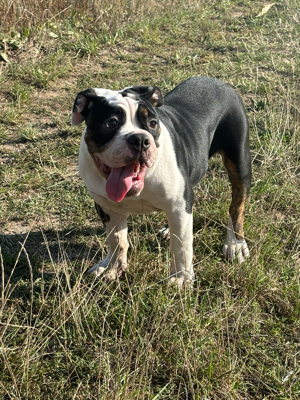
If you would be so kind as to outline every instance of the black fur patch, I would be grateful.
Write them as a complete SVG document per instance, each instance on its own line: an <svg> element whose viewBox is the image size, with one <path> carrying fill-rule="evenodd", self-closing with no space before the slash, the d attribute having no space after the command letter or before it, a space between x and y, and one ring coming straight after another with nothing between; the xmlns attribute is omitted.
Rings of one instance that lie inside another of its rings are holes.
<svg viewBox="0 0 300 400"><path fill-rule="evenodd" d="M106 224L106 223L110 221L110 216L104 212L100 206L95 202L94 201L95 207L95 208L102 221L105 226Z"/></svg>
<svg viewBox="0 0 300 400"><path fill-rule="evenodd" d="M184 197L186 202L186 211L191 214L194 199L193 188L204 176L207 170L210 156L218 152L224 152L235 165L241 181L249 189L251 176L250 152L248 140L248 126L247 117L241 99L231 87L216 79L203 77L194 77L183 82L164 97L164 107L158 108L157 113L170 134L176 155L178 168L184 177L185 183Z"/></svg>

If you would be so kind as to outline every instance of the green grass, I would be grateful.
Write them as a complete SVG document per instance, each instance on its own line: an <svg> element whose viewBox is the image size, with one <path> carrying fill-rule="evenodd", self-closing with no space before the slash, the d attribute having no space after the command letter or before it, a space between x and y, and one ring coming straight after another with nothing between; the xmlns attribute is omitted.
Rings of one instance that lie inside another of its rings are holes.
<svg viewBox="0 0 300 400"><path fill-rule="evenodd" d="M263 399L298 399L300 395L300 301L300 205L299 201L300 107L300 66L299 61L300 14L297 0L279 0L262 17L256 17L267 3L260 1L190 1L148 2L115 0L108 2L48 2L46 12L44 2L0 1L0 17L4 21L0 33L0 95L2 107L0 114L0 295L0 397L4 399ZM193 290L180 291L167 285L169 259L168 240L160 237L158 232L165 222L165 215L135 216L129 219L130 242L129 261L131 267L122 280L113 282L87 277L84 272L106 253L104 231L77 170L77 159L82 129L70 127L71 108L77 92L92 86L118 89L134 84L155 84L167 92L185 78L195 75L215 76L231 84L242 96L250 122L250 141L253 166L253 181L247 205L245 232L252 257L242 265L226 262L221 255L230 200L230 186L220 158L213 157L206 177L196 189L194 213L194 262L197 281Z"/></svg>

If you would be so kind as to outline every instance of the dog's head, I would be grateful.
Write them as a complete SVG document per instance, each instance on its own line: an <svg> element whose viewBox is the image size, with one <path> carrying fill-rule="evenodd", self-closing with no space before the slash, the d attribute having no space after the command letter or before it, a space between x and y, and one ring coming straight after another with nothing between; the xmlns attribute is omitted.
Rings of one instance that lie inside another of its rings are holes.
<svg viewBox="0 0 300 400"><path fill-rule="evenodd" d="M86 126L84 137L88 149L100 173L106 180L106 190L110 199L120 202L125 196L137 196L142 190L144 186L144 179L147 168L151 168L156 160L160 131L159 120L155 108L161 106L163 102L161 93L158 88L149 86L134 86L118 92L104 89L88 89L77 94L74 104L72 118L72 125L78 125L85 119Z"/></svg>

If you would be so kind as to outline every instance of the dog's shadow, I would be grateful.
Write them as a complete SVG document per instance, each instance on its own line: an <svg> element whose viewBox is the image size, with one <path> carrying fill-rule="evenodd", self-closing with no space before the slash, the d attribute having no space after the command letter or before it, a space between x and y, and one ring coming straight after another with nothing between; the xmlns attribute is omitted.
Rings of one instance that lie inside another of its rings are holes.
<svg viewBox="0 0 300 400"><path fill-rule="evenodd" d="M51 274L51 265L63 263L69 263L73 268L81 265L81 269L86 267L94 261L98 262L107 252L107 247L105 238L106 232L104 225L100 221L94 226L80 228L76 227L70 228L56 228L40 229L36 228L31 230L25 229L20 233L14 233L0 234L0 267L4 270L5 276L10 276L13 270L13 280L33 278L36 280L43 270L46 274ZM141 236L141 242L146 241L154 253L156 240L152 235L145 237L145 231L152 231L149 222L145 221L141 224L139 222L129 220L128 227L129 241L132 235ZM163 228L164 223L160 224Z"/></svg>
<svg viewBox="0 0 300 400"><path fill-rule="evenodd" d="M0 255L1 267L5 280L13 284L20 280L31 280L35 281L41 277L50 277L57 274L57 268L54 267L61 264L69 265L74 269L80 270L80 266L89 264L101 250L99 243L96 238L104 237L105 230L101 225L97 228L69 229L59 229L35 230L19 233L0 234Z"/></svg>

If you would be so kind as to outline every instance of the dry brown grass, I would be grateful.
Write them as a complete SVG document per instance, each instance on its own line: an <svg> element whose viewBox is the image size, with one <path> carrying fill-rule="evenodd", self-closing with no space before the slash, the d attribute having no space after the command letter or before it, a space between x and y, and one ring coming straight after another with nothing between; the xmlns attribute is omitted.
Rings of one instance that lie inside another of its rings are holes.
<svg viewBox="0 0 300 400"><path fill-rule="evenodd" d="M181 4L181 1L175 0L167 0L163 1L155 0L148 1L136 0L98 0L90 1L68 0L57 0L47 1L43 0L39 1L33 0L0 0L0 19L2 23L2 28L10 29L13 27L26 26L27 28L38 27L44 24L57 19L61 20L63 18L67 19L76 16L83 16L85 20L95 26L116 27L120 20L127 21L137 18L142 18L146 15L151 17L151 13L164 12L168 11L172 12L177 3ZM189 1L186 6L190 6L195 1Z"/></svg>
<svg viewBox="0 0 300 400"><path fill-rule="evenodd" d="M1 1L0 54L5 53L8 61L0 61L0 295L0 399L90 400L167 400L298 400L300 395L300 217L299 189L300 185L300 82L299 49L300 23L299 0L280 0L260 18L256 17L265 5L265 0L166 1L124 1L80 2ZM82 128L70 127L70 113L76 93L89 87L121 88L134 84L156 84L165 92L190 75L210 75L222 79L239 91L245 103L250 122L253 181L247 205L245 230L252 257L243 265L227 262L220 256L230 200L229 183L220 158L212 158L207 176L195 191L194 224L194 261L197 280L193 292L181 292L165 284L168 275L169 255L167 240L156 234L165 222L163 215L135 216L129 219L130 240L129 269L123 280L113 282L85 277L85 271L106 254L104 231L77 170L77 160Z"/></svg>

